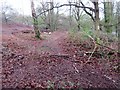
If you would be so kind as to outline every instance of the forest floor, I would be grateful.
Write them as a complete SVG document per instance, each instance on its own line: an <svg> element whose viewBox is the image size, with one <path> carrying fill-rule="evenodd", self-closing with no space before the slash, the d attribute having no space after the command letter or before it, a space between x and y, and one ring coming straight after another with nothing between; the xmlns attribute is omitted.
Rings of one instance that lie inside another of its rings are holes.
<svg viewBox="0 0 120 90"><path fill-rule="evenodd" d="M104 58L92 57L91 59L91 63L89 63L85 64L85 62L89 57L88 55L84 55L84 52L87 50L84 44L83 45L81 44L77 45L68 40L68 31L63 30L59 30L51 33L44 32L42 33L42 37L43 39L41 40L34 38L34 34L31 27L23 25L17 24L9 24L7 25L3 24L2 27L2 50L0 54L2 54L2 84L3 88L38 88L36 87L45 88L56 88L54 89L61 88L111 88L115 89L120 88L120 77L119 73L114 71L111 67L118 63L119 58L114 53L113 57L112 55L113 61L105 60Z"/></svg>

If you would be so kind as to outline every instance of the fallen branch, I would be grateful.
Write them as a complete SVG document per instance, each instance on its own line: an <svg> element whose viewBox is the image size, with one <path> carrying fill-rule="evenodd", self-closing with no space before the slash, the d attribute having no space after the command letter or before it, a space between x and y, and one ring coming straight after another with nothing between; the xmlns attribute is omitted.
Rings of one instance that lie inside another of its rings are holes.
<svg viewBox="0 0 120 90"><path fill-rule="evenodd" d="M106 48L113 51L118 53L118 51L109 47L96 42L96 44Z"/></svg>
<svg viewBox="0 0 120 90"><path fill-rule="evenodd" d="M92 50L91 54L85 64L89 62L90 62L90 60L94 53L97 47L97 45L99 45L103 47L107 48L113 51L118 53L118 51L109 47L96 42L92 36L88 35L89 38L91 38L95 46L94 47L93 52Z"/></svg>
<svg viewBox="0 0 120 90"><path fill-rule="evenodd" d="M89 62L90 62L90 60L94 53L97 47L97 45L94 39L94 38L91 37L93 36L88 35L89 38L91 38L95 46L94 47L93 52L92 50L91 54L85 64Z"/></svg>
<svg viewBox="0 0 120 90"><path fill-rule="evenodd" d="M76 72L79 73L79 71L73 63L73 66Z"/></svg>

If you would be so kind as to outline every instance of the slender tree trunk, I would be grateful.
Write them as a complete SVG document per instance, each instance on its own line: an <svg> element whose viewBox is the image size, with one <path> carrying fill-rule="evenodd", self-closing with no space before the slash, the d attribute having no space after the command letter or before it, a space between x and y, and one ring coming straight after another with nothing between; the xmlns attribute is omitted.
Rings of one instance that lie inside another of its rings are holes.
<svg viewBox="0 0 120 90"><path fill-rule="evenodd" d="M81 26L80 25L80 18L81 14L80 9L79 7L75 7L72 9L73 13L73 14L77 24L77 30L79 31ZM74 2L72 2L78 6L80 6L81 2L81 0L74 0Z"/></svg>
<svg viewBox="0 0 120 90"><path fill-rule="evenodd" d="M51 19L50 24L51 30L54 31L55 30L54 21L54 9L50 10L50 21ZM50 8L53 8L54 6L53 0L51 3L50 1Z"/></svg>
<svg viewBox="0 0 120 90"><path fill-rule="evenodd" d="M117 2L116 15L117 20L116 23L117 23L116 28L116 33L118 37L120 43L120 1L118 2ZM120 48L119 47L119 49L120 49Z"/></svg>
<svg viewBox="0 0 120 90"><path fill-rule="evenodd" d="M55 30L57 30L58 25L59 13L59 9L57 7L57 11L55 19Z"/></svg>
<svg viewBox="0 0 120 90"><path fill-rule="evenodd" d="M71 13L72 9L72 6L70 4L69 15L69 19L70 29L72 24L72 19L71 15L72 11ZM73 3L71 1L71 0L69 0L69 4Z"/></svg>
<svg viewBox="0 0 120 90"><path fill-rule="evenodd" d="M38 26L38 22L37 17L34 6L33 0L31 0L31 8L32 12L33 24L34 29L35 33L35 37L38 38L40 38L40 32Z"/></svg>
<svg viewBox="0 0 120 90"><path fill-rule="evenodd" d="M119 23L117 28L118 36L118 50L120 54L120 23ZM120 22L120 14L118 17L118 22Z"/></svg>
<svg viewBox="0 0 120 90"><path fill-rule="evenodd" d="M4 11L3 14L2 12L6 25L8 21L6 15Z"/></svg>
<svg viewBox="0 0 120 90"><path fill-rule="evenodd" d="M95 30L98 31L100 30L100 21L99 14L99 10L98 1L94 2L93 2L95 10L95 21L94 22Z"/></svg>
<svg viewBox="0 0 120 90"><path fill-rule="evenodd" d="M77 13L77 22L78 32L80 29L80 8L76 8L76 13L77 11L76 15ZM75 3L79 6L80 6L80 2L82 1L79 0Z"/></svg>
<svg viewBox="0 0 120 90"><path fill-rule="evenodd" d="M52 10L50 10L48 11L49 21L49 27L51 31L54 31L55 30L55 26L53 25L55 25L54 14L54 7L53 9L54 6L54 4L52 0L49 2L48 1L49 5L49 9L53 8Z"/></svg>
<svg viewBox="0 0 120 90"><path fill-rule="evenodd" d="M109 1L105 0L104 5L104 16L105 20L105 24L104 28L105 26L105 31L109 33L113 32L112 31L112 26L111 25L112 21L111 23L112 19L112 2L107 2Z"/></svg>

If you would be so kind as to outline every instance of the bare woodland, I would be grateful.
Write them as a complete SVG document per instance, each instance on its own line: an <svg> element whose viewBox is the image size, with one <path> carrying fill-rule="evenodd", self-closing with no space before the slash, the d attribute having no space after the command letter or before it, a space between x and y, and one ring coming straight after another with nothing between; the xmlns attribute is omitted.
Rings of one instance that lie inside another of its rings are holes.
<svg viewBox="0 0 120 90"><path fill-rule="evenodd" d="M90 88L94 89L116 90L120 90L120 81L119 77L120 71L120 14L120 1L98 0L88 0L88 2L81 0L69 0L65 3L61 3L54 0L47 1L41 0L43 1L37 0L30 0L30 5L31 15L23 15L19 13L19 11L14 8L7 3L2 3L0 14L1 14L0 19L2 22L2 33L0 34L2 37L2 51L0 51L0 55L2 55L2 86L3 90L7 88L12 88L19 89L24 88L28 88L53 89L51 90L72 89L87 90Z"/></svg>

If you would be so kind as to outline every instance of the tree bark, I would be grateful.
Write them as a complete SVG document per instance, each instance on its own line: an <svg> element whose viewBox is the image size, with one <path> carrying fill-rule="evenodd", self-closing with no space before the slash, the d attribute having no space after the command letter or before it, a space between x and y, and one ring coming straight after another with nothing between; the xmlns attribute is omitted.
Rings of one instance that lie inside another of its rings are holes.
<svg viewBox="0 0 120 90"><path fill-rule="evenodd" d="M95 0L92 1L92 0L90 1L93 3L94 7L95 8L90 8L91 11L94 12L95 17L92 16L94 15L86 10L88 8L84 8L87 7L82 3L84 2L81 2L82 6L84 7L83 10L90 16L94 23L94 29L99 33L100 28L100 24L99 11L99 7L98 0L95 1Z"/></svg>
<svg viewBox="0 0 120 90"><path fill-rule="evenodd" d="M49 3L49 7L48 11L49 9L48 14L49 18L48 16L49 20L49 27L51 31L54 31L55 30L55 26L54 13L54 5L53 1L49 2L46 3Z"/></svg>
<svg viewBox="0 0 120 90"><path fill-rule="evenodd" d="M112 10L113 12L112 7L112 2L104 2L104 13L105 23L104 28L105 26L105 31L109 33L113 32L112 31L111 21L112 17ZM105 1L106 1L107 0L105 0Z"/></svg>
<svg viewBox="0 0 120 90"><path fill-rule="evenodd" d="M120 53L120 23L118 24L118 52ZM118 22L120 22L120 15L118 15ZM120 14L120 13L119 13Z"/></svg>
<svg viewBox="0 0 120 90"><path fill-rule="evenodd" d="M72 15L71 17L72 13L72 6L70 4L69 13L69 19L70 29L72 25ZM71 0L69 0L69 4L73 3L71 1Z"/></svg>
<svg viewBox="0 0 120 90"><path fill-rule="evenodd" d="M7 25L8 20L5 12L2 13L3 18L3 22L4 20Z"/></svg>
<svg viewBox="0 0 120 90"><path fill-rule="evenodd" d="M35 37L38 38L40 38L40 32L38 26L38 22L37 17L34 6L33 0L31 0L31 8L32 12L33 24L34 29L35 33Z"/></svg>
<svg viewBox="0 0 120 90"><path fill-rule="evenodd" d="M116 11L116 17L117 19L116 24L117 22L116 29L116 35L117 35L119 40L120 40L120 0L118 3L117 1L117 5L116 8L117 6ZM119 41L119 42L120 42L120 41Z"/></svg>
<svg viewBox="0 0 120 90"><path fill-rule="evenodd" d="M80 17L81 13L80 12L80 8L76 7L75 10L75 15L76 13L75 18L77 22L77 26L79 32L80 29ZM80 2L82 1L79 0L77 2L76 0L76 5L80 6Z"/></svg>
<svg viewBox="0 0 120 90"><path fill-rule="evenodd" d="M99 10L98 1L94 2L93 2L95 10L95 17L94 21L95 19L94 23L96 24L94 24L96 32L97 31L101 30L100 29L100 21L99 14Z"/></svg>

